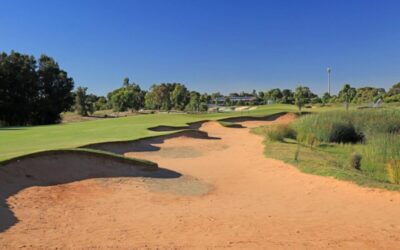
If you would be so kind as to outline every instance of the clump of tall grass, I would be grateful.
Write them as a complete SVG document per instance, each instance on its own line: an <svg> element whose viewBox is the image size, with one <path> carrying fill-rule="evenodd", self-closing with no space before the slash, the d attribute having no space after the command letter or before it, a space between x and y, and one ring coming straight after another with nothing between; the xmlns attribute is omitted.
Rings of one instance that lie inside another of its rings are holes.
<svg viewBox="0 0 400 250"><path fill-rule="evenodd" d="M267 139L271 141L284 141L285 138L295 139L296 137L296 133L294 129L289 125L273 125L275 126L270 126L264 127L264 135L265 133Z"/></svg>
<svg viewBox="0 0 400 250"><path fill-rule="evenodd" d="M309 133L311 134L308 134L307 139L307 143L310 147L312 149L318 142L317 138L316 137L313 133Z"/></svg>
<svg viewBox="0 0 400 250"><path fill-rule="evenodd" d="M400 184L400 160L390 160L387 164L387 168L388 178L391 183Z"/></svg>
<svg viewBox="0 0 400 250"><path fill-rule="evenodd" d="M351 122L346 112L328 112L326 113L308 115L301 118L294 123L294 127L297 132L297 139L302 142L307 142L309 135L311 134L315 136L317 141L325 142L348 143L346 142L354 143L360 141L363 137L361 131L357 131L355 127Z"/></svg>
<svg viewBox="0 0 400 250"><path fill-rule="evenodd" d="M361 141L378 133L400 133L400 110L370 109L364 109L366 110L344 111L334 111L308 115L304 116L296 121L294 124L294 128L297 132L299 141L306 142L308 134L312 133L316 136L317 140L323 142L335 142L344 143L348 142L353 143Z"/></svg>
<svg viewBox="0 0 400 250"><path fill-rule="evenodd" d="M400 134L386 133L378 133L380 134L371 135L365 145L361 147L361 152L363 156L362 165L362 170L377 179L381 181L391 181L391 171L396 171L395 162L400 163Z"/></svg>
<svg viewBox="0 0 400 250"><path fill-rule="evenodd" d="M377 180L385 182L400 183L400 110L370 109L364 109L353 111L337 111L314 114L305 116L297 120L293 126L297 133L297 140L310 145L310 139L315 137L317 142L334 143L361 143L353 146L359 149L360 154L355 154L350 156L350 167L362 170L364 174L368 175Z"/></svg>

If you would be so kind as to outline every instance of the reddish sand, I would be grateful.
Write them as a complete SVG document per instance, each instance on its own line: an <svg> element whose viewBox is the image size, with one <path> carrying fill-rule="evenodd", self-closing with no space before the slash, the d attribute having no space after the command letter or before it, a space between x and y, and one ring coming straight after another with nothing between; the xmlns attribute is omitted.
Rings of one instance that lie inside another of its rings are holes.
<svg viewBox="0 0 400 250"><path fill-rule="evenodd" d="M8 203L20 221L0 235L0 249L24 248L29 249L185 249L212 249L216 248L251 249L400 249L400 193L365 188L330 178L303 174L293 167L276 160L268 159L263 156L262 138L252 134L245 128L225 128L214 122L203 124L202 129L220 140L197 139L181 137L166 140L158 151L127 154L156 161L162 167L182 173L183 177L167 179L153 179L137 177L93 179L47 187L30 187L9 198ZM289 122L293 117L280 117L277 122ZM269 124L274 122L257 122ZM254 125L247 122L246 126Z"/></svg>

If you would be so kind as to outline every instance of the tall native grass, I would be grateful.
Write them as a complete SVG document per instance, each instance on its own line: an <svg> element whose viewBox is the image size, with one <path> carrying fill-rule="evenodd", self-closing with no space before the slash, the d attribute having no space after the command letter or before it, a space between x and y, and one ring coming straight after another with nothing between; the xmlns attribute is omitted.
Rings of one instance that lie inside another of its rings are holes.
<svg viewBox="0 0 400 250"><path fill-rule="evenodd" d="M388 181L394 183L400 183L400 176L397 174L400 169L400 134L388 133L380 133L374 135L370 137L366 143L360 149L360 153L362 154L363 158L361 162L361 169L368 174L381 181Z"/></svg>
<svg viewBox="0 0 400 250"><path fill-rule="evenodd" d="M364 110L347 111L336 111L307 115L298 120L294 123L294 127L297 132L298 138L301 141L305 141L309 133L313 133L320 142L332 142L332 132L336 130L348 130L351 132L355 132L358 136L363 137L358 139L366 139L379 133L400 133L400 111L392 109L362 109Z"/></svg>
<svg viewBox="0 0 400 250"><path fill-rule="evenodd" d="M296 138L296 132L290 125L282 124L283 125L278 124L280 125L264 126L259 127L252 129L253 133L261 135L265 135L267 140L272 141L278 141L283 142L285 138L294 139Z"/></svg>
<svg viewBox="0 0 400 250"><path fill-rule="evenodd" d="M345 143L352 143L360 160L360 166L357 166L363 173L379 181L400 184L400 110L392 109L363 109L365 110L345 111L336 111L307 115L294 122L293 127L297 134L297 139L299 143L309 144L310 136L319 142L339 147Z"/></svg>

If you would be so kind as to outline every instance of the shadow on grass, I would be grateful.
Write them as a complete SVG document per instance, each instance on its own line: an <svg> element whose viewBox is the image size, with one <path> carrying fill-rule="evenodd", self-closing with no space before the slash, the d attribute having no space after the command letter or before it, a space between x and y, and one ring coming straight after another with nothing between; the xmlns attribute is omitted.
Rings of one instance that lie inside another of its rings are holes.
<svg viewBox="0 0 400 250"><path fill-rule="evenodd" d="M7 199L24 189L34 186L49 186L69 183L86 179L99 178L135 177L167 179L182 177L180 173L162 168L154 168L147 170L142 166L137 166L133 163L126 162L109 158L100 157L89 154L85 154L73 152L64 152L56 153L52 152L51 154L41 154L33 155L9 162L4 165L0 166L0 233L8 229L17 223L18 220L7 203Z"/></svg>
<svg viewBox="0 0 400 250"><path fill-rule="evenodd" d="M317 146L320 148L324 148L322 149L327 148L333 148L336 146L329 144L321 144Z"/></svg>
<svg viewBox="0 0 400 250"><path fill-rule="evenodd" d="M0 131L8 131L21 130L25 130L25 128L15 127L0 127Z"/></svg>

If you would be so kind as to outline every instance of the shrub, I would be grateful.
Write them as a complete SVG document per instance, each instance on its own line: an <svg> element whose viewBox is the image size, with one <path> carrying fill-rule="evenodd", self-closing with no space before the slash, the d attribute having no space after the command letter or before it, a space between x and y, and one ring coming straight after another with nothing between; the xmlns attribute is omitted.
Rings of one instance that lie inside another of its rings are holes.
<svg viewBox="0 0 400 250"><path fill-rule="evenodd" d="M387 132L390 133L391 133L395 134L400 132L400 124L389 124L387 127Z"/></svg>
<svg viewBox="0 0 400 250"><path fill-rule="evenodd" d="M391 183L400 184L400 160L390 160L387 164L386 171L387 169L388 178Z"/></svg>
<svg viewBox="0 0 400 250"><path fill-rule="evenodd" d="M361 165L362 155L358 153L354 153L351 155L350 162L350 166L355 169L359 170L361 169Z"/></svg>
<svg viewBox="0 0 400 250"><path fill-rule="evenodd" d="M333 123L329 136L329 142L340 143L355 143L360 141L363 139L363 135L361 133L357 133L352 123Z"/></svg>

